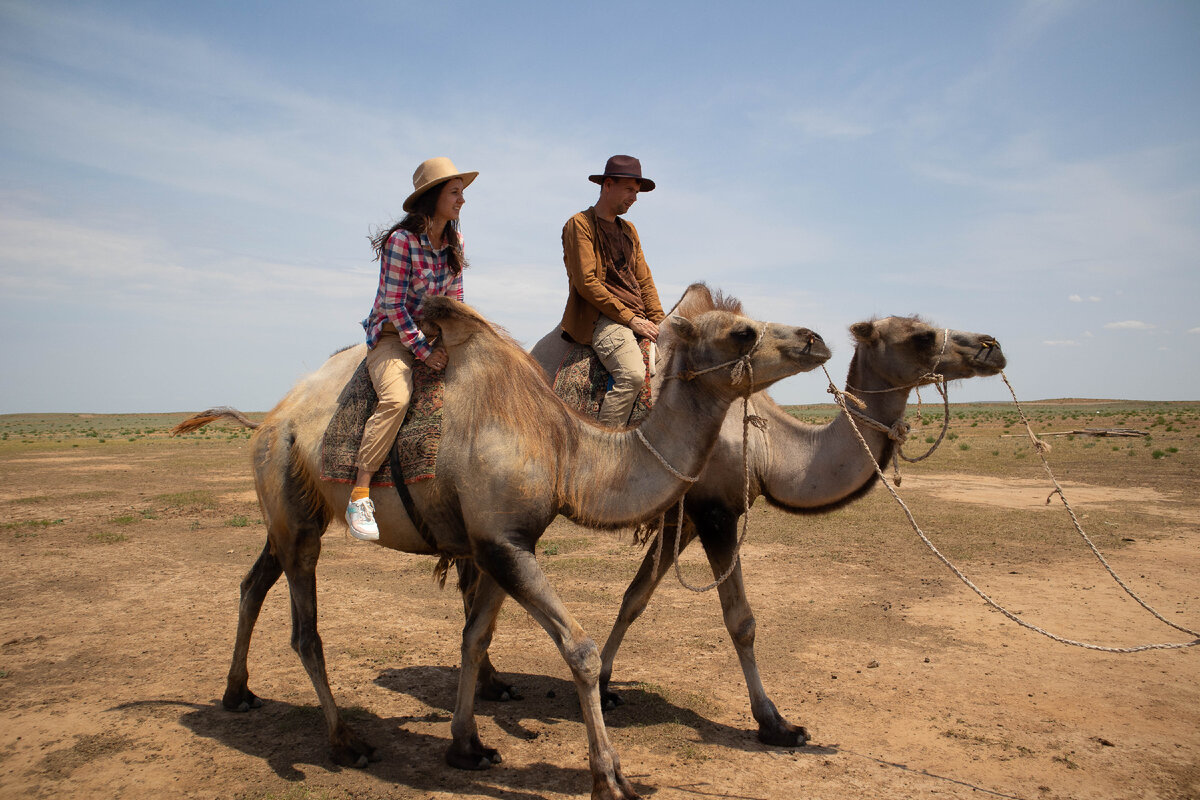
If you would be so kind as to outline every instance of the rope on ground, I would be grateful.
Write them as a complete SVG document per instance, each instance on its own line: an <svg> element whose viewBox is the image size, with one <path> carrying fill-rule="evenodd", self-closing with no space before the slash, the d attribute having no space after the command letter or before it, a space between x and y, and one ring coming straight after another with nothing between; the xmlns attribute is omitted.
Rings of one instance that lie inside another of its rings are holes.
<svg viewBox="0 0 1200 800"><path fill-rule="evenodd" d="M900 506L914 530L930 551L966 585L991 607L1019 625L1061 643L1092 650L1113 653L1131 653L1155 650L1180 649L1200 645L1200 634L1169 621L1134 594L1114 572L1082 529L1052 473L1044 456L1045 445L1039 441L1025 419L1026 427L1055 486L1055 491L1063 500L1079 532L1112 576L1130 596L1157 618L1173 628L1198 638L1190 642L1174 643L1159 643L1120 648L1103 646L1062 637L1029 622L997 603L977 586L940 551L920 528L912 513L896 491L887 481L879 464L855 421L843 392L839 391L825 369L831 392L840 407L846 412L856 436L870 458L882 483ZM1001 372L1006 384L1013 391L1005 375Z"/></svg>
<svg viewBox="0 0 1200 800"><path fill-rule="evenodd" d="M1116 573L1084 530L1053 472L1045 455L1047 447L1033 432L1025 414L1006 375L1001 370L1001 377L1008 388L1031 440L1035 446L1047 475L1055 489L1047 498L1047 504L1054 493L1058 495L1073 522L1074 527L1091 551L1118 585L1137 603L1166 625L1189 635L1200 637L1200 633L1177 624L1167 619L1136 594ZM1199 639L1189 644L1194 645L1200 643Z"/></svg>

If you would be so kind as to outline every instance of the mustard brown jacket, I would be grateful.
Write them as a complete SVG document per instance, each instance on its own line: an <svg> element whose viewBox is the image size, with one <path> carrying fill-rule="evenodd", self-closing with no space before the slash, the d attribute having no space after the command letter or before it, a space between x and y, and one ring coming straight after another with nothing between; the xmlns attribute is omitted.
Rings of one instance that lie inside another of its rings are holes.
<svg viewBox="0 0 1200 800"><path fill-rule="evenodd" d="M571 217L564 226L562 234L564 261L569 281L569 294L561 325L562 330L576 342L590 345L594 326L601 313L616 321L628 326L637 315L610 292L604 282L608 266L602 259L594 206ZM641 291L647 319L658 325L665 316L635 228L627 220L622 220L622 228L633 244L634 269Z"/></svg>

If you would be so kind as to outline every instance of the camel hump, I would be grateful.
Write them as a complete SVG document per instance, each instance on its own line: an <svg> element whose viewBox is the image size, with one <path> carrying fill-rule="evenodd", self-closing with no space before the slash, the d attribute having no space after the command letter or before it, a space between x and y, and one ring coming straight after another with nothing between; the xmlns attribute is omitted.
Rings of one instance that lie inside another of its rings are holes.
<svg viewBox="0 0 1200 800"><path fill-rule="evenodd" d="M444 342L450 346L461 343L477 331L492 331L493 327L486 319L471 307L453 298L445 296L431 296L424 300L422 306L422 322L437 326L440 330Z"/></svg>
<svg viewBox="0 0 1200 800"><path fill-rule="evenodd" d="M258 428L260 423L254 422L239 411L230 407L217 407L198 413L179 423L169 431L169 435L175 436L191 432L219 419L225 418L230 419L245 427L252 429Z"/></svg>
<svg viewBox="0 0 1200 800"><path fill-rule="evenodd" d="M693 319L703 313L713 310L719 310L728 311L739 314L743 313L742 303L736 297L725 295L720 289L714 293L704 282L697 282L690 285L667 316L678 315L689 319Z"/></svg>

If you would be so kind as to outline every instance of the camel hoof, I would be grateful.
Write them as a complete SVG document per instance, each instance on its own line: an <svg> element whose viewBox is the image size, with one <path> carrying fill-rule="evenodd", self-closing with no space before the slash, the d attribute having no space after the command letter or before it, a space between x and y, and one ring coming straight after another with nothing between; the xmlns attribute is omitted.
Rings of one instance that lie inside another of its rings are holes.
<svg viewBox="0 0 1200 800"><path fill-rule="evenodd" d="M798 726L784 721L779 727L770 728L760 727L758 734L759 741L767 745L783 747L801 747L806 745L809 739L806 729L802 726Z"/></svg>
<svg viewBox="0 0 1200 800"><path fill-rule="evenodd" d="M515 686L498 681L494 681L480 687L479 695L481 699L489 701L505 702L525 699Z"/></svg>
<svg viewBox="0 0 1200 800"><path fill-rule="evenodd" d="M483 747L479 750L468 753L460 753L452 744L446 753L445 760L449 766L459 769L470 771L478 771L485 770L496 764L500 764L502 760L499 752L492 748Z"/></svg>
<svg viewBox="0 0 1200 800"><path fill-rule="evenodd" d="M611 710L619 706L624 705L624 701L617 693L607 690L602 690L601 695L602 709L605 711Z"/></svg>
<svg viewBox="0 0 1200 800"><path fill-rule="evenodd" d="M230 711L241 713L245 713L252 709L262 708L263 700L247 690L244 692L232 697L227 695L222 701L223 707Z"/></svg>
<svg viewBox="0 0 1200 800"><path fill-rule="evenodd" d="M347 731L340 739L341 743L332 746L332 759L336 765L361 769L366 768L370 762L381 760L381 756L377 754L376 748L372 746L355 735Z"/></svg>
<svg viewBox="0 0 1200 800"><path fill-rule="evenodd" d="M617 776L616 783L604 781L593 780L593 787L591 795L592 800L641 800L641 795L637 793L623 776Z"/></svg>

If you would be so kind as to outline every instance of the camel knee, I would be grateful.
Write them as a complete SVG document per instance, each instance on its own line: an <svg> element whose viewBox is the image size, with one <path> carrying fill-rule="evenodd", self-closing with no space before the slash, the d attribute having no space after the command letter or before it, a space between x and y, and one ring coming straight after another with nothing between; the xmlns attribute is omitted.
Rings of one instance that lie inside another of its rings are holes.
<svg viewBox="0 0 1200 800"><path fill-rule="evenodd" d="M461 654L464 664L479 665L486 659L492 638L492 631L488 630L481 634L474 635L468 630L464 630Z"/></svg>
<svg viewBox="0 0 1200 800"><path fill-rule="evenodd" d="M313 658L323 659L323 643L318 633L313 630L305 630L302 626L294 627L290 643L292 648L304 663Z"/></svg>
<svg viewBox="0 0 1200 800"><path fill-rule="evenodd" d="M754 645L756 629L756 620L751 614L742 619L734 626L730 627L730 634L733 640L734 645L739 648L750 648Z"/></svg>
<svg viewBox="0 0 1200 800"><path fill-rule="evenodd" d="M594 685L598 681L602 666L602 663L598 647L592 639L584 638L568 645L564 652L564 657L573 673L576 677L589 685Z"/></svg>

